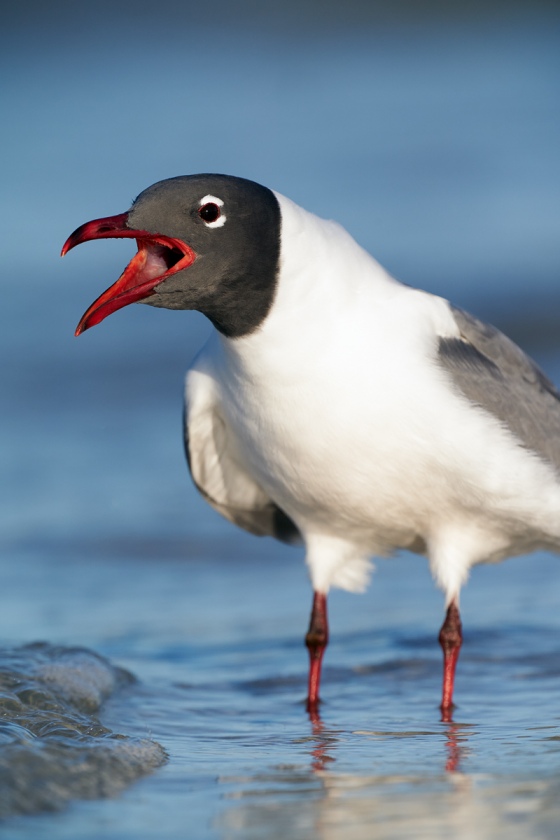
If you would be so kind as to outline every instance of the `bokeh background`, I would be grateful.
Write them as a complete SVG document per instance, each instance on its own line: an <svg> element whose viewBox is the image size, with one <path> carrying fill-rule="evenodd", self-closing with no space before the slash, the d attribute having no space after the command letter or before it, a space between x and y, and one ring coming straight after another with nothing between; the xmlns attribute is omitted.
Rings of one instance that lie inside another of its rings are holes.
<svg viewBox="0 0 560 840"><path fill-rule="evenodd" d="M168 401L178 405L184 369L207 327L199 315L159 312L136 305L76 341L71 333L82 311L116 276L131 254L130 242L88 244L61 263L57 253L66 236L83 220L123 211L143 188L164 177L206 171L236 174L262 182L325 217L335 218L401 280L442 294L498 324L536 352L556 341L560 260L560 192L559 29L556 3L322 2L245 3L99 2L93 4L20 2L5 9L0 36L3 71L2 305L3 379L9 481L7 534L16 540L57 535L68 526L90 536L108 516L138 527L137 493L129 493L131 469L140 476L155 470L151 491L153 519L184 532L187 486L179 456L171 459L160 485L155 445L176 437L177 427L158 417L149 436L144 435L145 409L164 412ZM121 409L111 436L101 442L100 433ZM118 455L117 470L104 467Z"/></svg>
<svg viewBox="0 0 560 840"><path fill-rule="evenodd" d="M301 694L306 663L296 644L305 628L309 596L300 552L253 539L220 520L193 491L183 460L180 426L183 372L210 328L201 316L136 306L121 311L77 340L72 333L83 310L116 278L134 250L128 241L90 243L59 261L60 247L71 230L91 218L123 212L142 189L162 178L198 172L223 172L258 180L322 216L338 220L398 278L452 299L511 334L560 382L559 330L560 308L560 13L557 2L324 1L244 2L34 2L21 1L3 9L0 42L2 73L1 308L1 446L3 475L0 638L8 645L37 640L86 644L131 666L142 678L172 681L174 656L186 669L181 639L220 644L231 638L243 645L262 635L283 645L289 627L285 668L297 672ZM560 585L555 563L543 555L526 564L483 570L464 596L472 626L483 632L496 622L534 621L554 626ZM359 599L335 595L340 633L364 633L376 614L378 633L388 626L437 633L442 605L422 562L403 559L395 572L380 570L374 593ZM207 784L207 808L199 813L198 837L248 830L244 822L213 823L219 797ZM267 677L279 665L258 656ZM271 815L266 811L255 835L261 837ZM504 607L494 593L510 588ZM175 733L169 731L165 745L173 753ZM387 591L396 594L392 610L386 605ZM160 807L152 792L151 813Z"/></svg>

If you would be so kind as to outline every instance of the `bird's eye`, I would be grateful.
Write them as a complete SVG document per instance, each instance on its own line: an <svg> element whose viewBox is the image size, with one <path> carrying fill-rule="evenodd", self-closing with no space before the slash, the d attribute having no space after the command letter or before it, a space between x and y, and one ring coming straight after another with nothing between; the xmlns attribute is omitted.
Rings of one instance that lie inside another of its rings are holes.
<svg viewBox="0 0 560 840"><path fill-rule="evenodd" d="M216 222L219 218L221 214L221 208L216 204L212 202L209 202L200 207L198 212L201 218L207 223Z"/></svg>
<svg viewBox="0 0 560 840"><path fill-rule="evenodd" d="M198 215L204 222L207 227L216 228L223 226L226 221L226 216L224 212L224 200L214 195L208 194L200 199L198 209Z"/></svg>

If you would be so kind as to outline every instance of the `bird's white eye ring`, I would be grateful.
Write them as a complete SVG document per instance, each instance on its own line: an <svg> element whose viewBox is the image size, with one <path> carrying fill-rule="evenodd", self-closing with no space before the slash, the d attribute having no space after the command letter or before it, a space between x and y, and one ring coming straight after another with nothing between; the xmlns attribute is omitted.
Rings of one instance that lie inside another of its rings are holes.
<svg viewBox="0 0 560 840"><path fill-rule="evenodd" d="M226 216L223 212L224 201L212 195L206 195L200 200L198 212L199 216L204 222L207 227L214 228L223 226L226 220Z"/></svg>

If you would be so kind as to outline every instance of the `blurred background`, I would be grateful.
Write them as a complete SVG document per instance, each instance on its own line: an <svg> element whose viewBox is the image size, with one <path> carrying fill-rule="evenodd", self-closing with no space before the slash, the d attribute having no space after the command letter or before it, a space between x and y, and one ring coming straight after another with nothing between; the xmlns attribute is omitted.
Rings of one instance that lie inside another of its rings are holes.
<svg viewBox="0 0 560 840"><path fill-rule="evenodd" d="M511 334L560 382L560 11L557 1L533 0L478 2L319 0L179 2L29 2L21 0L3 8L0 41L2 91L1 294L1 443L2 463L0 640L15 644L42 638L64 643L81 642L122 660L137 655L136 670L145 676L156 666L141 660L141 650L165 660L164 643L198 635L202 642L262 633L276 639L289 630L300 645L310 599L300 552L243 534L215 515L193 490L183 458L181 422L183 373L209 330L203 316L136 306L121 310L77 340L72 333L83 311L118 275L135 249L129 241L87 243L60 261L60 247L74 228L89 219L124 212L138 193L158 179L198 172L221 172L253 179L281 192L318 215L339 221L399 279L445 296ZM439 669L436 639L442 605L422 561L413 564L405 582L396 564L365 599L335 595L339 627L359 631L377 621L424 628ZM560 579L545 559L526 566L513 565L517 604L527 618L540 602L539 620L556 620ZM464 597L472 626L515 617L491 592L473 584ZM298 649L287 650L284 668L299 668L303 688L305 661ZM508 580L503 569L478 571L476 580ZM274 576L279 567L288 570L282 584ZM256 568L263 555L276 563ZM389 605L386 592L403 593Z"/></svg>
<svg viewBox="0 0 560 840"><path fill-rule="evenodd" d="M2 440L4 487L2 542L9 555L34 541L79 539L131 533L184 536L186 531L224 528L234 539L249 540L221 522L194 496L181 459L180 419L183 372L208 329L202 316L135 306L117 314L79 339L72 338L75 325L88 304L119 275L134 249L130 242L100 242L84 246L61 262L57 255L67 235L85 220L124 211L143 188L162 178L197 172L224 172L254 179L285 194L316 214L338 220L398 278L441 294L501 326L547 364L549 351L557 345L560 310L560 17L557 2L344 2L172 2L22 2L4 8L1 31L3 172L0 205L2 240Z"/></svg>

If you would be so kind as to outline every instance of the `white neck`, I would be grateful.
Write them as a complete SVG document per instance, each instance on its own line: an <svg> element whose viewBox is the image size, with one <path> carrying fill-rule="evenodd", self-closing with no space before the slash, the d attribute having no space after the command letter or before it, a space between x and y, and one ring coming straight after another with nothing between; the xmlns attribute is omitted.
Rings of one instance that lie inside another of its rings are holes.
<svg viewBox="0 0 560 840"><path fill-rule="evenodd" d="M305 210L287 198L276 193L281 208L282 224L281 251L278 284L271 310L263 323L254 333L239 339L221 338L228 357L237 357L237 363L250 368L256 363L260 368L265 354L272 363L276 357L281 366L285 368L285 354L290 345L303 351L306 347L320 353L321 345L345 318L346 313L373 306L392 296L403 287L336 222L324 220Z"/></svg>

